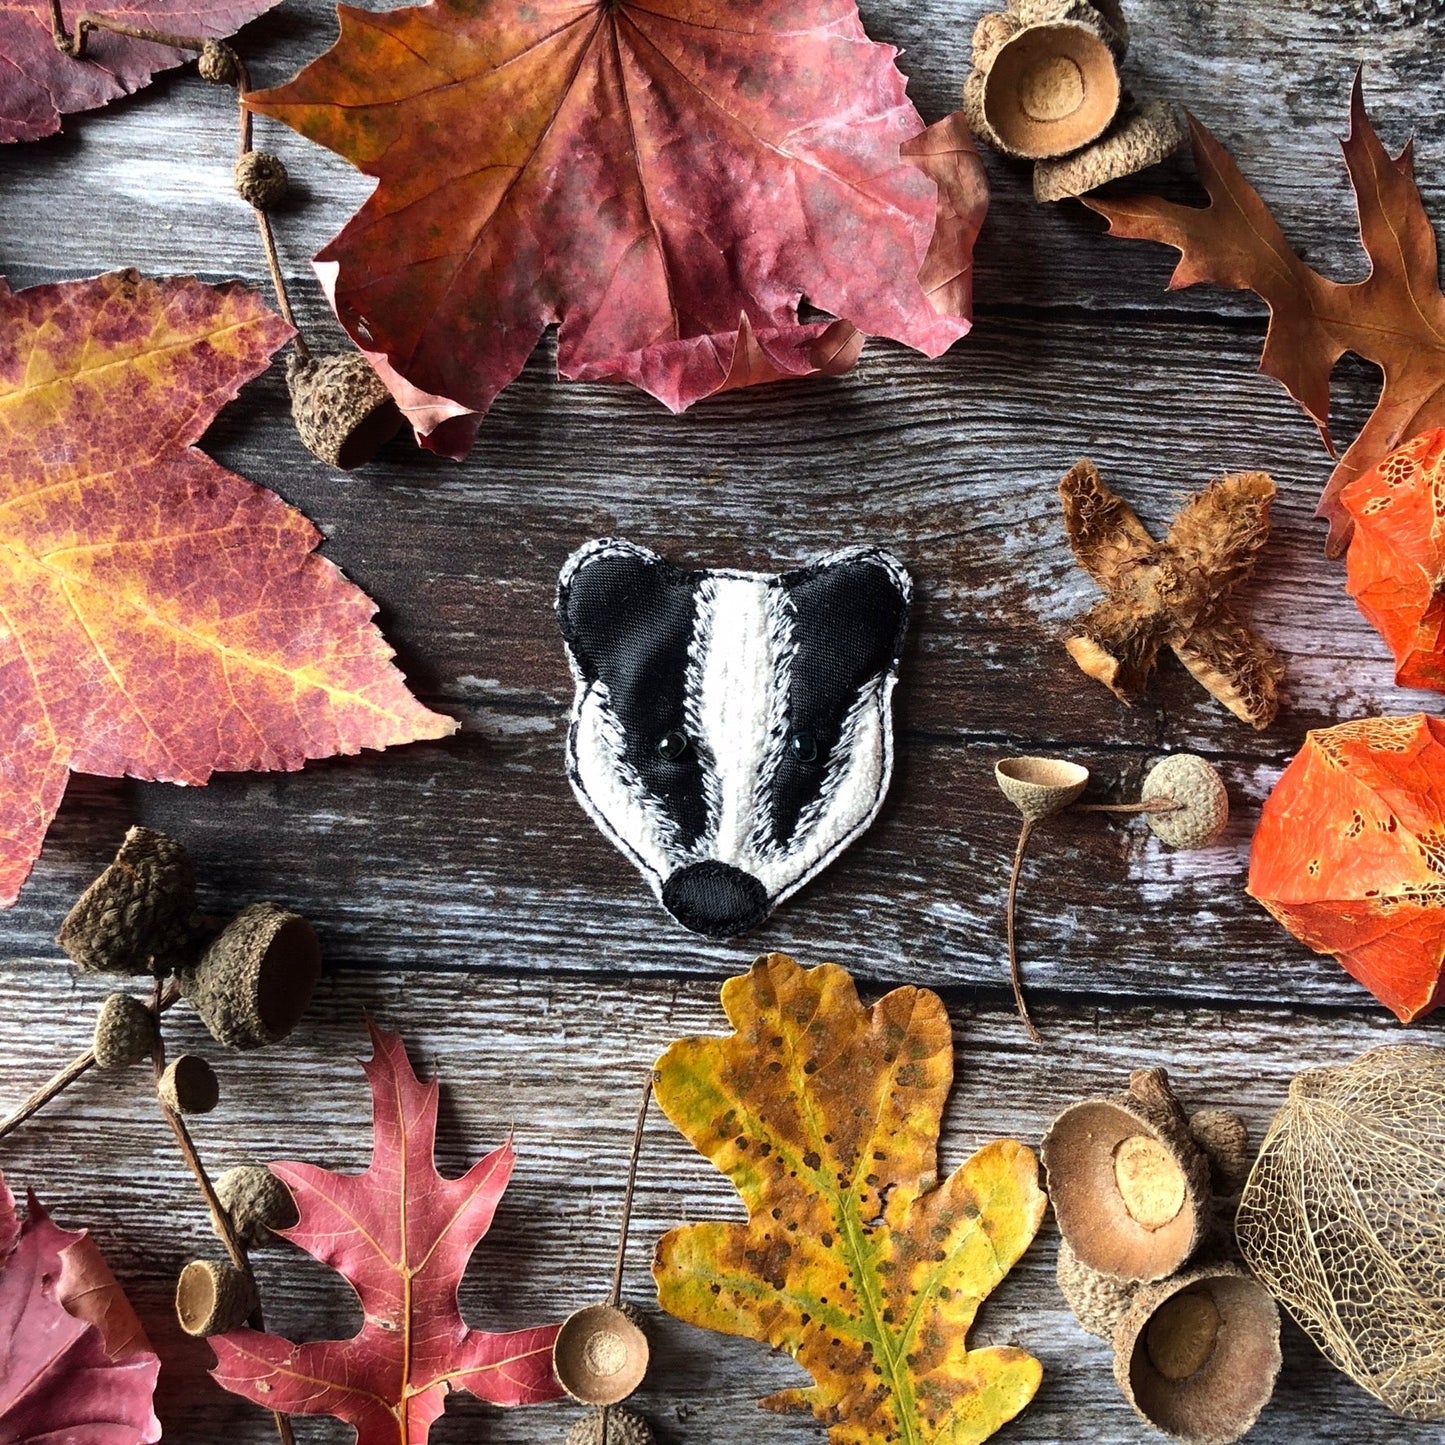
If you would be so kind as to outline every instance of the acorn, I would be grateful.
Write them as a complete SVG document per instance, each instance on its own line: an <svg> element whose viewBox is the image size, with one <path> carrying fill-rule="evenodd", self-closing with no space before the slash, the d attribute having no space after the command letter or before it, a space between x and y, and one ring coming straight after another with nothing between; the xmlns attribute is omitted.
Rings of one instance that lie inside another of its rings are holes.
<svg viewBox="0 0 1445 1445"><path fill-rule="evenodd" d="M581 1403L599 1406L617 1404L634 1393L645 1376L649 1359L648 1338L627 1310L608 1304L595 1304L576 1311L562 1324L554 1342L553 1361L556 1377L568 1394Z"/></svg>
<svg viewBox="0 0 1445 1445"><path fill-rule="evenodd" d="M1127 1093L1087 1099L1068 1107L1054 1120L1043 1140L1041 1153L1048 1177L1048 1189L1060 1230L1079 1260L1096 1271L1122 1279L1156 1280L1176 1272L1204 1241L1210 1225L1211 1181L1209 1160L1191 1136L1187 1122L1162 1068L1134 1071Z"/></svg>
<svg viewBox="0 0 1445 1445"><path fill-rule="evenodd" d="M167 835L142 827L131 827L112 861L76 901L61 926L55 940L82 972L164 976L194 957L192 923L197 912L194 873L187 850Z"/></svg>
<svg viewBox="0 0 1445 1445"><path fill-rule="evenodd" d="M198 72L203 79L214 84L237 85L239 78L239 70L235 53L230 46L219 40L206 39L198 59Z"/></svg>
<svg viewBox="0 0 1445 1445"><path fill-rule="evenodd" d="M220 1043L243 1051L280 1041L289 1035L307 1008L320 975L320 946L308 920L271 903L254 903L241 910L211 943L196 966L180 974L181 988L214 1038Z"/></svg>
<svg viewBox="0 0 1445 1445"><path fill-rule="evenodd" d="M1114 1373L1121 1390L1137 1413L1151 1426L1189 1445L1231 1445L1247 1433L1272 1395L1281 1364L1279 1310L1266 1289L1232 1263L1222 1261L1203 1265L1155 1284L1142 1284L1116 1330Z"/></svg>
<svg viewBox="0 0 1445 1445"><path fill-rule="evenodd" d="M268 152L251 150L240 155L235 162L233 174L235 188L241 197L256 209L266 211L279 204L286 196L289 186L288 172L280 158Z"/></svg>
<svg viewBox="0 0 1445 1445"><path fill-rule="evenodd" d="M1149 829L1167 845L1177 849L1203 848L1217 840L1227 826L1229 814L1228 794L1218 773L1208 761L1196 754L1182 753L1164 758L1149 771L1142 785L1142 796L1145 801L1162 800L1176 805L1173 810L1146 813Z"/></svg>
<svg viewBox="0 0 1445 1445"><path fill-rule="evenodd" d="M299 1220L298 1210L289 1188L267 1168L257 1165L241 1165L226 1170L213 1180L216 1195L229 1217L234 1233L242 1244L251 1247L263 1247L273 1242L276 1236L273 1231L293 1227Z"/></svg>
<svg viewBox="0 0 1445 1445"><path fill-rule="evenodd" d="M1056 1267L1056 1279L1061 1292L1078 1322L1085 1331L1112 1342L1117 1325L1130 1305L1138 1286L1136 1281L1122 1279L1093 1269L1079 1260L1067 1238L1061 1238L1059 1246Z"/></svg>
<svg viewBox="0 0 1445 1445"><path fill-rule="evenodd" d="M141 1001L127 994L118 992L107 996L98 1013L92 1046L96 1065L103 1069L128 1066L139 1062L149 1056L154 1047L156 1035L154 1015Z"/></svg>
<svg viewBox="0 0 1445 1445"><path fill-rule="evenodd" d="M197 1055L184 1054L167 1065L157 1085L157 1093L162 1103L174 1113L186 1115L211 1113L219 1101L219 1082L214 1072L205 1059Z"/></svg>
<svg viewBox="0 0 1445 1445"><path fill-rule="evenodd" d="M1173 105L1162 100L1150 100L1140 103L1126 102L1105 135L1069 156L1039 159L1034 166L1033 187L1036 200L1050 202L1081 196L1113 180L1133 175L1165 160L1182 145L1187 136Z"/></svg>
<svg viewBox="0 0 1445 1445"><path fill-rule="evenodd" d="M655 1445L655 1436L647 1422L641 1417L623 1408L614 1406L607 1412L605 1445ZM600 1408L590 1412L574 1424L567 1437L566 1445L603 1445L603 1413Z"/></svg>
<svg viewBox="0 0 1445 1445"><path fill-rule="evenodd" d="M192 1337L204 1337L228 1332L243 1325L256 1308L258 1301L254 1283L249 1274L228 1261L195 1260L186 1265L179 1276L175 1296L176 1315L182 1329Z"/></svg>
<svg viewBox="0 0 1445 1445"><path fill-rule="evenodd" d="M1070 806L1081 796L1090 779L1089 770L1081 765L1062 759L1026 756L1000 760L995 766L995 779L999 788L1028 822L1037 822Z"/></svg>
<svg viewBox="0 0 1445 1445"><path fill-rule="evenodd" d="M1251 1145L1247 1124L1239 1116L1228 1110L1204 1109L1189 1115L1190 1134L1209 1159L1215 1192L1222 1197L1238 1195L1242 1190L1258 1151Z"/></svg>
<svg viewBox="0 0 1445 1445"><path fill-rule="evenodd" d="M287 384L291 397L293 419L302 442L315 455L331 466L348 472L368 462L402 427L405 419L383 381L364 355L354 351L318 357L291 354L287 363Z"/></svg>

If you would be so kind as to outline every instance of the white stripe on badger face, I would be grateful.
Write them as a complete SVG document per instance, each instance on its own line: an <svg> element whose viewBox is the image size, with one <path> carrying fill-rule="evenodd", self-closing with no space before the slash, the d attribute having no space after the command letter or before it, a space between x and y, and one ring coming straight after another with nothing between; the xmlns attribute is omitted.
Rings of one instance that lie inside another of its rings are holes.
<svg viewBox="0 0 1445 1445"><path fill-rule="evenodd" d="M778 672L774 633L769 616L769 579L712 576L699 591L697 622L689 662L687 692L689 717L696 719L701 749L711 765L708 785L710 826L698 854L749 868L748 846L759 772L768 756Z"/></svg>

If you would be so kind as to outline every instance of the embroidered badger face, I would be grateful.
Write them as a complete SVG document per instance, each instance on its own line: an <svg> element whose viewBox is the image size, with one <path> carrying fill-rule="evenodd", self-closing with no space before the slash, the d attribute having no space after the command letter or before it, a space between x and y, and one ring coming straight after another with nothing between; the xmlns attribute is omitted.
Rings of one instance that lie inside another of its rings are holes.
<svg viewBox="0 0 1445 1445"><path fill-rule="evenodd" d="M568 741L568 773L577 796L602 831L640 868L669 912L688 929L723 938L746 932L838 855L877 816L892 766L891 698L909 613L910 579L896 559L876 549L853 549L831 555L815 565L783 574L681 570L643 547L609 539L589 543L571 557L561 573L556 607L578 689Z"/></svg>

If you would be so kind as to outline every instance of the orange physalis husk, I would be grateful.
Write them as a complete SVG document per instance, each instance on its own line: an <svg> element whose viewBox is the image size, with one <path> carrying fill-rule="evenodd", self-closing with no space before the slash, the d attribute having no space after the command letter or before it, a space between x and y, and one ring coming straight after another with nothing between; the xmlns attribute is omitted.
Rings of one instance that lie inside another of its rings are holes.
<svg viewBox="0 0 1445 1445"><path fill-rule="evenodd" d="M1445 691L1445 496L1445 427L1425 431L1388 455L1345 488L1340 499L1355 524L1347 558L1349 592L1364 615L1388 643L1396 661L1396 683Z"/></svg>
<svg viewBox="0 0 1445 1445"><path fill-rule="evenodd" d="M1445 720L1419 715L1369 718L1312 731L1266 802L1252 846L1248 891L1294 934L1317 952L1329 953L1405 1023L1419 1018L1437 1007L1445 945Z"/></svg>

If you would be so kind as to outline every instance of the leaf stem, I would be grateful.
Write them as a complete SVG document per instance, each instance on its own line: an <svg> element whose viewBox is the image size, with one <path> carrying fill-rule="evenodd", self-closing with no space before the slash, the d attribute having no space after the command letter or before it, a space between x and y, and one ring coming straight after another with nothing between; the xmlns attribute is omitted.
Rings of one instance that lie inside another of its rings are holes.
<svg viewBox="0 0 1445 1445"><path fill-rule="evenodd" d="M1018 1013L1032 1041L1037 1044L1042 1042L1041 1036L1030 1017L1023 993L1021 976L1016 949L1016 931L1015 922L1017 890L1022 866L1033 826L1032 820L1024 818L1014 855L1007 897L1006 922L1007 948L1011 983Z"/></svg>
<svg viewBox="0 0 1445 1445"><path fill-rule="evenodd" d="M1145 798L1137 803L1109 803L1074 804L1070 811L1079 812L1126 814L1165 814L1178 811L1185 806L1173 798Z"/></svg>

